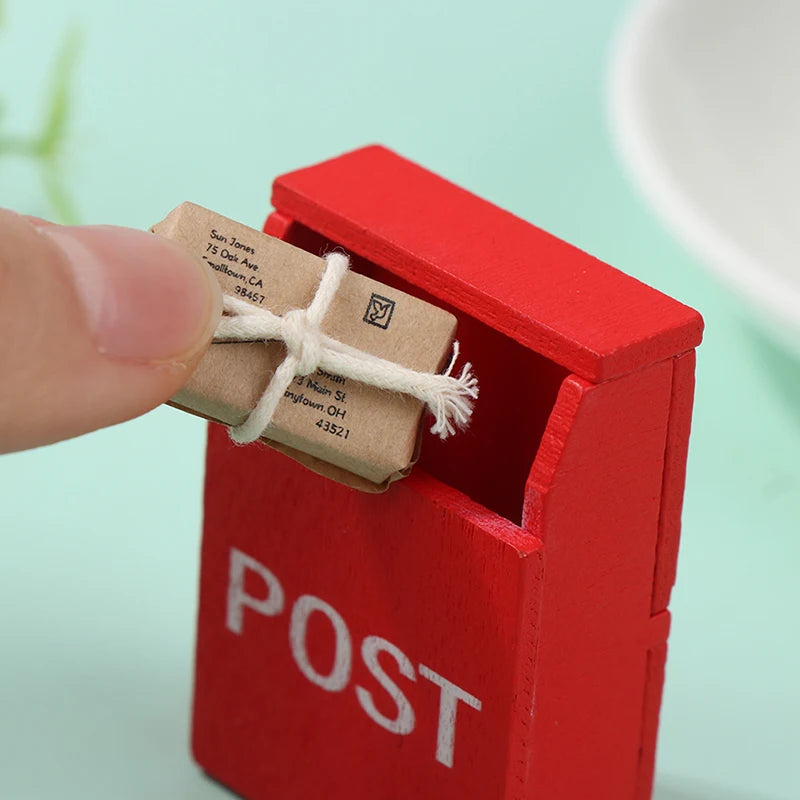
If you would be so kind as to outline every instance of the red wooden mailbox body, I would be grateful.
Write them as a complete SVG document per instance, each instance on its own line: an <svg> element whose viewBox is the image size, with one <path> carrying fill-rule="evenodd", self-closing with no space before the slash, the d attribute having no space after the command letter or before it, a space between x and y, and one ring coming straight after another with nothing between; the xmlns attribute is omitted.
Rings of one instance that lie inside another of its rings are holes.
<svg viewBox="0 0 800 800"><path fill-rule="evenodd" d="M209 437L193 734L194 756L208 773L246 798L449 798L568 800L644 800L650 796L669 621L667 605L675 573L696 348L703 327L698 313L381 147L369 147L276 179L267 232L317 253L338 244L353 256L354 269L446 307L459 317L459 339L482 384L472 428L443 444L426 434L418 467L384 494L366 495L321 478L264 446L234 447L221 427L211 426Z"/></svg>

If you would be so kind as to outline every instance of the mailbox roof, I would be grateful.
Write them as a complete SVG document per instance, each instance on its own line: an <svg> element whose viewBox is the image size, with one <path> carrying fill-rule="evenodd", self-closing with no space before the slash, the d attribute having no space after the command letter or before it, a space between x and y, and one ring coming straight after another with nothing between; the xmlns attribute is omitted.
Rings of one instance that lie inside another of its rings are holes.
<svg viewBox="0 0 800 800"><path fill-rule="evenodd" d="M588 380L600 382L696 347L702 338L702 320L698 312L381 146L369 146L275 179L272 202L278 212L312 229L486 323Z"/></svg>

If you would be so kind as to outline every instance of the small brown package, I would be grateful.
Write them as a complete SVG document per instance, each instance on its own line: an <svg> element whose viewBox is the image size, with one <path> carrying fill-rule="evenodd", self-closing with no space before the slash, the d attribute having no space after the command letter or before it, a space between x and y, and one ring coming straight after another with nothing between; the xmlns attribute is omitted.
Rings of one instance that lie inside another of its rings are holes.
<svg viewBox="0 0 800 800"><path fill-rule="evenodd" d="M278 405L263 441L325 476L362 490L381 491L392 480L406 475L417 456L423 403L413 397L379 389L318 369L312 375L296 376ZM151 229L155 234L174 240L202 258L214 269L224 293L280 315L294 308L305 309L312 300L327 263L324 259L189 202L182 204ZM322 333L347 345L420 372L439 372L449 355L457 321L451 313L353 272L347 272L322 322ZM281 341L247 342L213 342L187 385L170 401L177 407L229 425L240 425L260 398L287 351Z"/></svg>

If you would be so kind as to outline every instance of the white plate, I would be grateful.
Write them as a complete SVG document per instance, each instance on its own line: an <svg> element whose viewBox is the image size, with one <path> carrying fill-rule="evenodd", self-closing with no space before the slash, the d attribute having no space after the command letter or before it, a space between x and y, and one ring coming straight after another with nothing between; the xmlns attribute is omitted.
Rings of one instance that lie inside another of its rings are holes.
<svg viewBox="0 0 800 800"><path fill-rule="evenodd" d="M635 5L616 40L611 72L610 103L612 123L621 155L642 191L680 239L758 311L765 325L800 354L800 0L645 0Z"/></svg>

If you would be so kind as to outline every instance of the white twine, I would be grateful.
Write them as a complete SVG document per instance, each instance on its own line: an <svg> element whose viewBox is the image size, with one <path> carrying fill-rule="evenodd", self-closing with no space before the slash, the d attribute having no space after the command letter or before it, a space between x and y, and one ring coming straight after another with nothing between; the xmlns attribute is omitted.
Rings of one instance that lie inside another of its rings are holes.
<svg viewBox="0 0 800 800"><path fill-rule="evenodd" d="M465 364L458 378L451 375L459 350L458 342L453 342L453 355L444 374L419 372L344 344L323 334L320 325L349 267L349 257L336 251L326 256L327 265L312 302L306 309L294 309L281 316L230 295L224 295L224 314L214 335L214 341L284 341L288 354L278 367L261 397L244 422L230 429L231 438L237 443L244 444L257 440L271 423L278 404L295 376L312 374L318 369L382 389L410 395L423 402L436 418L430 431L443 439L468 424L478 392L477 378L472 374L470 362Z"/></svg>

